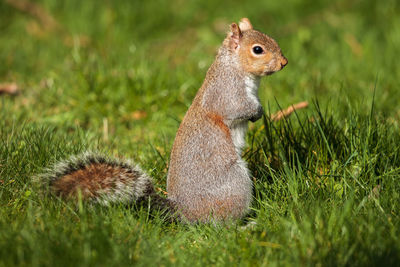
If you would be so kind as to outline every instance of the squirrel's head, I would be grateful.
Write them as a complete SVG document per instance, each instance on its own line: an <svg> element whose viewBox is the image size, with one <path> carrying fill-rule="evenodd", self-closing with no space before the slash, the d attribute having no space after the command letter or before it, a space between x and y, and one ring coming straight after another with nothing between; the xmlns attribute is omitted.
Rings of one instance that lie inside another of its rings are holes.
<svg viewBox="0 0 400 267"><path fill-rule="evenodd" d="M283 55L281 50L276 41L264 34L254 29L248 18L242 18L239 24L233 23L230 26L230 32L225 40L224 45L228 46L228 49L234 53L237 53L240 63L242 69L247 72L257 76L269 75L280 70L287 65L288 61Z"/></svg>

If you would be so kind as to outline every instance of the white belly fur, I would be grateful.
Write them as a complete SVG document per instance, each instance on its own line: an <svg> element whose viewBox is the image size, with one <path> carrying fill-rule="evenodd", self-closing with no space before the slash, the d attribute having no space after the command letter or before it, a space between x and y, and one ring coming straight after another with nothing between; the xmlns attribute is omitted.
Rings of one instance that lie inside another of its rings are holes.
<svg viewBox="0 0 400 267"><path fill-rule="evenodd" d="M242 150L245 145L245 138L248 128L248 122L246 121L240 121L242 122L235 123L231 128L231 135L232 139L235 149L239 156L240 157Z"/></svg>
<svg viewBox="0 0 400 267"><path fill-rule="evenodd" d="M246 76L245 79L245 86L247 95L250 99L256 103L259 103L258 94L258 90L260 82L260 78L259 77L251 76Z"/></svg>

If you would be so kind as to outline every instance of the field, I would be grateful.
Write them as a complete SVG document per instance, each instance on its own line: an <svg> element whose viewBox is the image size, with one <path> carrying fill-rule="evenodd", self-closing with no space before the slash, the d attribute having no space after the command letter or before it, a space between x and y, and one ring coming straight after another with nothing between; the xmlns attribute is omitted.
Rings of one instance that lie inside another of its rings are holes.
<svg viewBox="0 0 400 267"><path fill-rule="evenodd" d="M400 4L398 0L278 1L160 1L108 1L0 0L0 84L15 83L20 91L17 95L0 94L0 266L188 266L400 266L400 94ZM244 156L254 178L254 199L251 213L241 221L226 225L189 225L165 222L162 214L140 207L77 205L41 194L31 179L56 161L89 149L135 160L155 181L156 187L165 190L169 156L176 131L221 43L231 22L238 22L241 17L249 17L255 27L276 39L290 63L282 71L263 79L259 92L265 111L264 119L250 125ZM275 122L269 119L272 113L300 101L309 101L309 108L298 111L289 118ZM256 226L243 229L245 224L255 221Z"/></svg>

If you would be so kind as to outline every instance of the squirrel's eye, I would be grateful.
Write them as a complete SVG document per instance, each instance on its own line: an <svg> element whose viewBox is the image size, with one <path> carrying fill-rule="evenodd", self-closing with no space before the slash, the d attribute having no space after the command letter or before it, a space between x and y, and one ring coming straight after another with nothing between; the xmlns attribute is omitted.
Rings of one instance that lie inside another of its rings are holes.
<svg viewBox="0 0 400 267"><path fill-rule="evenodd" d="M263 53L263 51L262 47L258 46L254 46L256 47L253 47L253 51L255 54L259 54Z"/></svg>

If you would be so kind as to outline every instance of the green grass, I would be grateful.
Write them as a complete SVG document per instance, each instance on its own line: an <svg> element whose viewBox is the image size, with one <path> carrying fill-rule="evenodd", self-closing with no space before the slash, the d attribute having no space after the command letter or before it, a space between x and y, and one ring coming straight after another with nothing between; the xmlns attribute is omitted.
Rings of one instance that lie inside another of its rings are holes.
<svg viewBox="0 0 400 267"><path fill-rule="evenodd" d="M42 25L41 20L0 1L0 82L16 82L22 90L18 96L0 95L0 266L63 266L180 265L203 266L207 265L320 266L398 266L400 259L400 90L400 65L397 58L400 53L400 6L397 0L379 1L251 1L61 1L35 0L54 17L58 26ZM32 182L31 178L53 162L88 149L97 149L111 155L133 158L155 179L156 187L165 188L169 154L176 131L223 39L229 23L246 16L250 18L254 26L276 38L289 62L284 70L263 80L259 91L267 115L296 102L309 101L310 107L281 122L260 121L252 125L244 155L254 176L255 186L252 212L243 221L230 225L189 225L165 223L161 214L150 212L144 207L80 207L41 195ZM248 221L257 221L255 228L240 229Z"/></svg>

